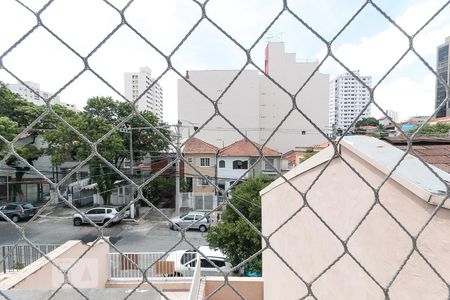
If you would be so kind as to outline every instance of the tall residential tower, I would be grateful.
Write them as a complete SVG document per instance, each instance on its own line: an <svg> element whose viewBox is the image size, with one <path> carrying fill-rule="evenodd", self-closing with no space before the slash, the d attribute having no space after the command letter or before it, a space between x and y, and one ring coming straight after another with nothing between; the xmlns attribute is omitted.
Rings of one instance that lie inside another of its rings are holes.
<svg viewBox="0 0 450 300"><path fill-rule="evenodd" d="M331 131L340 129L344 131L351 126L353 122L361 112L370 100L370 94L368 89L360 82L349 73L341 74L330 83L329 105L329 126ZM372 80L371 76L360 76L359 71L354 71L353 73L358 76L365 85L371 87ZM370 117L371 113L370 105L362 114L359 119Z"/></svg>
<svg viewBox="0 0 450 300"><path fill-rule="evenodd" d="M128 72L124 73L124 79L125 97L130 100L136 100L141 94L142 96L138 101L136 106L138 111L149 111L155 114L158 118L163 119L163 91L158 81L150 89L149 87L153 84L154 80L151 75L151 69L147 67L141 67L139 72ZM142 94L145 92L144 96Z"/></svg>
<svg viewBox="0 0 450 300"><path fill-rule="evenodd" d="M436 70L438 75L444 82L449 83L449 70L450 68L448 56L449 52L450 37L447 37L444 44L438 47L437 49ZM436 82L435 105L436 110L440 104L445 100L446 96L446 91L444 86L437 79ZM436 118L450 116L450 106L447 101L446 105L441 108L436 114Z"/></svg>

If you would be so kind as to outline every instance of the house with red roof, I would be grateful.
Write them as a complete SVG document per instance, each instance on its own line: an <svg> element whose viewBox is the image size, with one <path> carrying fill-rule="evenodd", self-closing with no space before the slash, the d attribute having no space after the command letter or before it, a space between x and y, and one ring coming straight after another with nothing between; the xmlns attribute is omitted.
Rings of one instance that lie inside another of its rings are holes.
<svg viewBox="0 0 450 300"><path fill-rule="evenodd" d="M190 190L195 193L215 193L215 187L211 183L216 183L216 160L219 149L215 146L201 140L195 137L191 137L186 142L182 150L184 156L188 163L185 164L185 179L188 186L193 188Z"/></svg>
<svg viewBox="0 0 450 300"><path fill-rule="evenodd" d="M218 186L224 189L228 189L235 181L243 181L249 178L263 174L273 175L276 176L281 169L281 158L282 154L276 150L256 143L253 143L245 139L238 140L230 145L219 150L217 156L218 163L217 166L217 177ZM264 159L259 159L262 153Z"/></svg>

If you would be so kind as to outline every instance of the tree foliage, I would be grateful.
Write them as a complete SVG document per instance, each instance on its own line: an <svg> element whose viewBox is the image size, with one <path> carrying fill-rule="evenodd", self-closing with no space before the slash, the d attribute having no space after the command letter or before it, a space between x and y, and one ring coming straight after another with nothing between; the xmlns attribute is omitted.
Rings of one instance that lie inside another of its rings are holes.
<svg viewBox="0 0 450 300"><path fill-rule="evenodd" d="M379 122L376 118L372 117L367 117L369 118L364 118L360 120L355 123L355 127L358 128L362 126L379 126Z"/></svg>
<svg viewBox="0 0 450 300"><path fill-rule="evenodd" d="M4 83L0 82L0 134L6 139L10 141L16 137L21 132L31 123L43 113L44 109L33 104L23 99L18 95L9 90ZM38 133L34 131L24 133L22 138L14 146L15 151L29 164L33 165L34 161L38 159L43 152L33 145ZM15 156L10 156L6 161L7 165L15 169L15 177L14 192L18 197L20 201L25 200L21 185L21 181L26 173L30 170L29 166ZM7 156L8 150L5 143L0 142L0 160Z"/></svg>
<svg viewBox="0 0 450 300"><path fill-rule="evenodd" d="M207 240L211 247L220 249L230 260L233 265L237 265L241 262L257 252L261 249L261 237L254 231L252 227L248 224L231 208L227 208L222 214L221 221L218 226L212 227L208 233ZM265 187L272 182L274 178L269 176L260 176L250 179L233 189L231 203L235 207L259 230L261 230L261 199L259 192ZM261 256L259 256L250 263L248 268L252 271L261 271Z"/></svg>
<svg viewBox="0 0 450 300"><path fill-rule="evenodd" d="M109 97L95 97L88 100L83 112L61 111L61 114L67 122L79 131L83 135L80 136L61 122L56 122L44 133L44 137L48 144L47 153L51 156L53 164L58 165L69 160L75 160L80 161L85 159L92 153L92 149L82 136L86 138L91 142L95 142L109 133L96 147L101 156L106 159L107 163L98 157L94 157L89 162L92 177L97 186L106 204L109 204L111 194L114 187L114 182L120 177L108 163L119 169L123 166L124 160L130 157L129 149L130 141L130 132L111 131L116 124L131 114L132 110L128 103L116 101ZM152 112L142 112L142 118L135 116L126 123L125 127L138 128L140 130L131 130L133 145L133 153L135 161L141 159L147 152L158 152L166 150L168 146L167 140L170 133L168 125L159 120ZM147 122L158 129L162 134L162 136L152 129L144 129L148 126Z"/></svg>
<svg viewBox="0 0 450 300"><path fill-rule="evenodd" d="M448 123L437 123L435 124L429 125L425 125L424 127L419 130L419 134L434 135L448 135L450 132L450 124Z"/></svg>

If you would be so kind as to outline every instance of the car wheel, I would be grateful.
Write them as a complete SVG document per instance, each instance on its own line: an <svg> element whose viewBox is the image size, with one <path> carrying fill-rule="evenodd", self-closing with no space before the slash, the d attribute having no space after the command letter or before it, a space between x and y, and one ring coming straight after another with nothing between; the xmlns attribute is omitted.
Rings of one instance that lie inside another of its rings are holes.
<svg viewBox="0 0 450 300"><path fill-rule="evenodd" d="M13 216L12 216L11 220L15 223L19 222L20 219L19 216L15 215Z"/></svg>
<svg viewBox="0 0 450 300"><path fill-rule="evenodd" d="M175 224L174 226L174 230L178 230L176 231L181 230L181 226L180 228L179 224Z"/></svg>
<svg viewBox="0 0 450 300"><path fill-rule="evenodd" d="M109 219L105 219L103 224L105 224L111 220ZM111 223L106 226L108 227L112 226L112 221Z"/></svg>
<svg viewBox="0 0 450 300"><path fill-rule="evenodd" d="M207 230L206 226L202 225L199 227L200 232L206 232Z"/></svg>
<svg viewBox="0 0 450 300"><path fill-rule="evenodd" d="M183 277L183 274L179 272L175 272L174 275L176 277Z"/></svg>
<svg viewBox="0 0 450 300"><path fill-rule="evenodd" d="M73 221L74 226L81 226L82 222L83 221L79 218L75 218Z"/></svg>

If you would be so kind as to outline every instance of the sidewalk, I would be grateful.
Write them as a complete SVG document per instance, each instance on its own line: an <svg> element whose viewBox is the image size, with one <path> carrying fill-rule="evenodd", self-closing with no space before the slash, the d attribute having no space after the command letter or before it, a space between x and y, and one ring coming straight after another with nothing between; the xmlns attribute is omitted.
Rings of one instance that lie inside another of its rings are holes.
<svg viewBox="0 0 450 300"><path fill-rule="evenodd" d="M42 218L67 219L71 219L73 215L76 211L70 207L67 207L63 205L51 205L44 210L38 217ZM144 206L140 206L139 211L140 217L136 219L125 219L122 221L129 222L134 222L138 223L142 221L158 222L162 222L167 220L158 211L150 207ZM159 210L166 215L169 219L174 217L175 209L167 208L163 208ZM80 211L84 212L94 207L92 206L87 206L78 208Z"/></svg>

